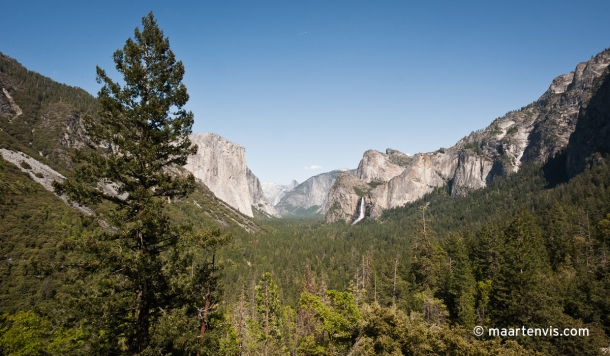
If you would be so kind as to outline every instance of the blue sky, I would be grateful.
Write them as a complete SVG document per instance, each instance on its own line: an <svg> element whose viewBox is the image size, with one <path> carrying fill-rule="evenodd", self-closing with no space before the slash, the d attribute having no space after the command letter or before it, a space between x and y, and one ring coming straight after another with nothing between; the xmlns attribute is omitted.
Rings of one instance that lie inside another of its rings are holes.
<svg viewBox="0 0 610 356"><path fill-rule="evenodd" d="M195 113L194 132L211 131L245 147L249 166L262 182L288 183L292 178L302 180L319 173L344 167L355 168L365 150L393 148L411 154L450 146L470 132L487 126L493 119L536 100L546 90L555 76L572 71L576 65L610 46L610 1L357 1L161 1L22 1L3 2L0 51L18 60L29 69L96 94L100 87L95 81L95 65L99 65L117 79L111 56L141 24L141 18L152 10L178 58L186 65L185 83L191 97L187 107Z"/></svg>

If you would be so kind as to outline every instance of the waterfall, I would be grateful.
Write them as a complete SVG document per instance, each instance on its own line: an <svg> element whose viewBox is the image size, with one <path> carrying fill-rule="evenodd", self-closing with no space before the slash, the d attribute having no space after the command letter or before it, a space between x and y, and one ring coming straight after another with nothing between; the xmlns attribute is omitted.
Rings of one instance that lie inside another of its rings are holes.
<svg viewBox="0 0 610 356"><path fill-rule="evenodd" d="M363 196L361 199L360 208L360 212L359 217L351 224L354 225L360 221L365 217L365 201Z"/></svg>

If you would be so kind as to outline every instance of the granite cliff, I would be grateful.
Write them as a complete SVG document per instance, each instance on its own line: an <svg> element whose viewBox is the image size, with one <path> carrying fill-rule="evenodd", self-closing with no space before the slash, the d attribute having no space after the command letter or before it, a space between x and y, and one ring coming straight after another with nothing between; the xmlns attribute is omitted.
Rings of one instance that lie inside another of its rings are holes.
<svg viewBox="0 0 610 356"><path fill-rule="evenodd" d="M410 157L388 149L385 154L371 150L365 153L355 174L341 173L329 193L326 206L325 221L330 222L341 220L352 222L360 216L359 202L364 198L365 215L376 218L386 209L400 206L418 199L438 186L448 185L453 196L465 195L470 191L484 187L497 176L517 171L523 162L543 163L567 151L567 169L569 174L573 175L584 168L586 158L602 147L609 153L608 136L608 98L609 88L607 67L610 63L610 50L605 50L586 62L578 64L573 72L556 77L546 92L535 102L495 120L485 129L470 134L451 147L427 153L419 153ZM401 157L399 164L396 157Z"/></svg>
<svg viewBox="0 0 610 356"><path fill-rule="evenodd" d="M258 210L261 214L266 215L269 217L281 217L270 203L266 196L265 196L263 188L259 180L249 168L247 168L246 173L248 184L250 197L252 198L252 208Z"/></svg>
<svg viewBox="0 0 610 356"><path fill-rule="evenodd" d="M603 156L610 154L610 67L608 67L602 75L592 85L597 89L594 94L588 102L584 103L580 111L576 126L574 133L570 136L566 156L566 172L569 178L583 171L585 167L598 160L603 159Z"/></svg>
<svg viewBox="0 0 610 356"><path fill-rule="evenodd" d="M261 212L270 216L279 217L279 215L264 195L261 185L258 179L246 165L245 148L230 141L218 135L211 133L199 133L190 135L192 143L198 145L198 153L190 156L184 168L189 171L219 198L240 212L248 216L253 217L253 207Z"/></svg>

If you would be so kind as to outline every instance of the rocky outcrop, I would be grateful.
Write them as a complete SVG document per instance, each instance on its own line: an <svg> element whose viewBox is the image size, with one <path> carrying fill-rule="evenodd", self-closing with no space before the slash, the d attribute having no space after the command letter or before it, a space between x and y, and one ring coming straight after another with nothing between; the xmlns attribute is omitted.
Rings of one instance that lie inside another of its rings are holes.
<svg viewBox="0 0 610 356"><path fill-rule="evenodd" d="M252 217L252 204L246 172L246 164L245 149L241 146L227 140L218 135L211 133L190 134L191 143L198 145L198 152L188 158L187 163L184 168L189 171L204 184L219 198L242 213Z"/></svg>
<svg viewBox="0 0 610 356"><path fill-rule="evenodd" d="M264 193L262 186L259 180L252 172L249 168L246 168L246 172L250 194L252 198L252 206L260 212L267 215L271 217L281 217L277 212L273 206L269 201Z"/></svg>
<svg viewBox="0 0 610 356"><path fill-rule="evenodd" d="M337 170L320 174L310 178L285 194L275 206L276 210L283 216L306 215L324 215L325 209L330 189L333 185L337 176L341 171Z"/></svg>
<svg viewBox="0 0 610 356"><path fill-rule="evenodd" d="M578 64L575 71L555 78L546 92L535 102L495 120L483 130L472 133L450 148L416 155L407 159L401 155L403 165L397 164L389 159L390 153L396 151L388 149L385 155L376 151L366 151L354 177L338 179L329 194L325 218L327 222L341 220L352 222L357 213L356 205L360 196L366 198L366 216L379 217L383 210L403 205L418 199L436 187L448 185L453 196L464 195L473 190L484 187L497 176L518 171L523 162L543 163L566 149L569 141L580 142L579 148L569 149L568 164L576 172L583 169L583 165L578 166L577 162L582 162L595 151L610 152L608 136L608 117L598 113L608 113L607 81L602 82L610 62L610 50L605 50L589 61ZM366 183L373 183L363 194L359 194Z"/></svg>
<svg viewBox="0 0 610 356"><path fill-rule="evenodd" d="M436 187L442 186L454 179L460 184L460 189L455 188L456 193L469 190L472 185L477 187L484 182L491 169L491 164L487 170L487 164L483 164L487 160L482 160L473 155L466 153L461 154L452 150L443 149L430 153L414 155L401 173L385 182L375 180L368 182L364 179L360 179L357 175L344 174L336 181L329 194L329 198L327 203L325 219L329 221L343 220L352 223L357 217L356 211L352 210L360 202L360 197L364 197L366 206L366 215L375 218L381 216L383 210L410 202L418 199Z"/></svg>
<svg viewBox="0 0 610 356"><path fill-rule="evenodd" d="M2 91L0 91L0 117L6 117L10 119L13 115L11 104L11 102L4 92L7 89L3 88L2 87Z"/></svg>
<svg viewBox="0 0 610 356"><path fill-rule="evenodd" d="M357 220L360 210L360 201L364 196L365 202L365 215L370 215L370 211L366 213L372 204L369 194L371 187L366 183L354 175L347 172L342 172L337 175L336 180L329 192L328 196L333 198L332 202L327 200L326 206L325 219L328 221L337 221L341 220L352 223Z"/></svg>
<svg viewBox="0 0 610 356"><path fill-rule="evenodd" d="M365 182L378 181L386 182L403 172L411 157L395 150L389 149L384 154L375 150L367 150L364 154L355 173L358 178L367 181ZM400 162L400 158L391 160L390 157L400 157L404 159L402 166L393 162Z"/></svg>
<svg viewBox="0 0 610 356"><path fill-rule="evenodd" d="M4 98L0 97L0 115L14 114L14 118L22 114L22 111L19 106L15 103L8 90L2 87L2 93L4 94Z"/></svg>
<svg viewBox="0 0 610 356"><path fill-rule="evenodd" d="M451 183L451 192L452 196L462 196L473 190L479 189L485 187L488 183L492 181L495 175L492 171L495 163L491 160L466 151L460 151L458 155L458 161Z"/></svg>
<svg viewBox="0 0 610 356"><path fill-rule="evenodd" d="M575 132L570 137L567 151L566 164L567 176L572 177L584 170L586 166L597 160L603 159L605 155L610 154L610 69L606 69L605 74L593 85L596 89L594 94L588 103L585 104L581 110L578 119Z"/></svg>
<svg viewBox="0 0 610 356"><path fill-rule="evenodd" d="M253 217L253 206L271 216L279 216L264 195L259 181L246 165L245 148L213 133L200 133L190 135L191 142L199 147L197 154L190 156L184 168L189 171L204 184L219 198L243 214Z"/></svg>
<svg viewBox="0 0 610 356"><path fill-rule="evenodd" d="M30 178L41 185L47 190L55 193L53 185L54 181L61 183L65 180L65 176L46 165L31 157L21 152L17 152L5 149L0 149L0 157L18 167L22 171L29 174ZM89 208L72 201L69 201L65 195L62 195L58 197L66 204L78 210L86 215L94 215L94 212Z"/></svg>

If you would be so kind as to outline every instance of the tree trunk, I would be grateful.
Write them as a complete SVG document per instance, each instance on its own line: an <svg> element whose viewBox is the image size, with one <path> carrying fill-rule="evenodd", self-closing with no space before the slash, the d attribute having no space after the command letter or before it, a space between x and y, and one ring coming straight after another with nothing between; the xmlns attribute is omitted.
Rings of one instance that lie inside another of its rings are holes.
<svg viewBox="0 0 610 356"><path fill-rule="evenodd" d="M213 273L215 266L215 254L213 254L212 258L210 274L207 290L206 296L206 300L203 315L200 333L199 340L198 342L201 343L206 331L207 325L207 320L209 312L210 303L211 295L211 285L213 277ZM198 350L197 356L200 356L200 352Z"/></svg>

